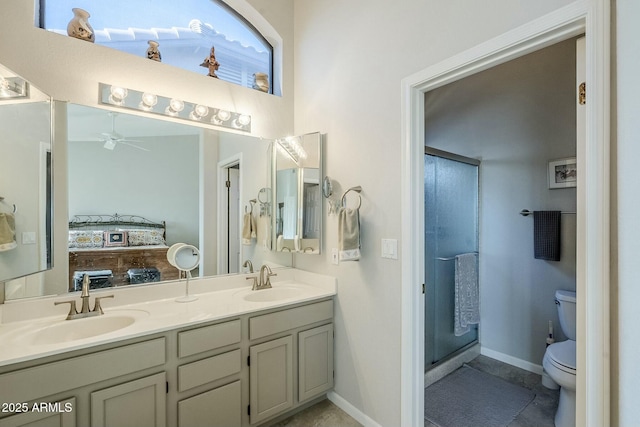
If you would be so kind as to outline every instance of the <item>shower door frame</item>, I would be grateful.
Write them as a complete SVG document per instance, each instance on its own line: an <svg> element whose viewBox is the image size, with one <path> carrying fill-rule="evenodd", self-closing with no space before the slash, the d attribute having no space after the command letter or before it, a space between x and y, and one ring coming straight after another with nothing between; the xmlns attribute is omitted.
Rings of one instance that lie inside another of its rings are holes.
<svg viewBox="0 0 640 427"><path fill-rule="evenodd" d="M468 164L477 168L477 177L476 188L477 192L476 231L476 250L479 254L480 240L480 236L479 223L481 207L480 196L481 187L480 183L481 171L480 167L481 161L476 159L464 156L454 153L426 146L424 148L424 156L429 155L456 162ZM435 368L448 361L457 355L472 347L479 342L480 334L480 325L478 325L476 338L475 339L450 353L428 366L427 367L425 358L425 372ZM425 325L425 340L424 353L423 357L426 356L426 330L427 304L426 302L428 283L426 283L426 276L427 270L425 261L425 302L424 319ZM425 228L426 230L426 215L424 218Z"/></svg>

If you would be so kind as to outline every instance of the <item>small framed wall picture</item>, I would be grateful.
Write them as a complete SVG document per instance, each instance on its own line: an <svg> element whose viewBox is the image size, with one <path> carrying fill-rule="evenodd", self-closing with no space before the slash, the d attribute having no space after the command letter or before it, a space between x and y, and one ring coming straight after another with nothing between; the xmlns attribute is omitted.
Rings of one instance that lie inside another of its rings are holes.
<svg viewBox="0 0 640 427"><path fill-rule="evenodd" d="M127 231L105 231L104 246L107 247L116 247L127 246Z"/></svg>
<svg viewBox="0 0 640 427"><path fill-rule="evenodd" d="M548 164L548 173L549 189L554 189L576 187L577 179L577 167L576 158L566 158L550 161Z"/></svg>

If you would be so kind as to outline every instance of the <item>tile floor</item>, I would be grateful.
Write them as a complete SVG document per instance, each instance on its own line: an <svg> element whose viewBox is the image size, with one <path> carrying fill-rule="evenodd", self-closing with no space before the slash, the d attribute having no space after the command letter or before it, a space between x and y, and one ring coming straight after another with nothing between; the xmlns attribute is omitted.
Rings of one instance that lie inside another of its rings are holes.
<svg viewBox="0 0 640 427"><path fill-rule="evenodd" d="M362 425L355 420L327 399L326 399L272 426L273 427L361 427Z"/></svg>
<svg viewBox="0 0 640 427"><path fill-rule="evenodd" d="M558 390L550 390L542 386L540 376L538 375L484 356L479 356L467 364L471 367L496 376L534 391L536 395L535 399L524 409L508 427L554 427L554 417L558 402L559 394ZM347 414L328 400L324 400L289 418L278 423L273 427L356 427L361 425ZM436 427L431 423L425 420L424 427Z"/></svg>

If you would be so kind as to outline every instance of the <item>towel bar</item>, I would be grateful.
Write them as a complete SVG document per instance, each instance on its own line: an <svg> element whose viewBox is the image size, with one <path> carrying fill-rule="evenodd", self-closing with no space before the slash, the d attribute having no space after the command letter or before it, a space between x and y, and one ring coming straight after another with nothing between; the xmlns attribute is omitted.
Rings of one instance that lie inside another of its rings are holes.
<svg viewBox="0 0 640 427"><path fill-rule="evenodd" d="M521 216L528 216L533 214L533 211L530 211L526 209L524 209L519 212ZM576 212L561 212L561 214L576 214Z"/></svg>
<svg viewBox="0 0 640 427"><path fill-rule="evenodd" d="M454 260L456 257L457 256L453 256L451 257L436 257L435 260L446 261ZM472 252L470 253L478 254L478 252Z"/></svg>

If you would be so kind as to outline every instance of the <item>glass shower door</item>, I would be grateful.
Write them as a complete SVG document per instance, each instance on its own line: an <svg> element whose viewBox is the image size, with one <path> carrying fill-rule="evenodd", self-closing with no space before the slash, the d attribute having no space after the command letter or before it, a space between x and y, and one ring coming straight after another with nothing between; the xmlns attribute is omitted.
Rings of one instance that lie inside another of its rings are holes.
<svg viewBox="0 0 640 427"><path fill-rule="evenodd" d="M460 336L454 335L455 256L463 253L478 252L478 161L438 152L438 155L425 154L425 328L425 370L478 339L477 325L472 325L470 332Z"/></svg>

